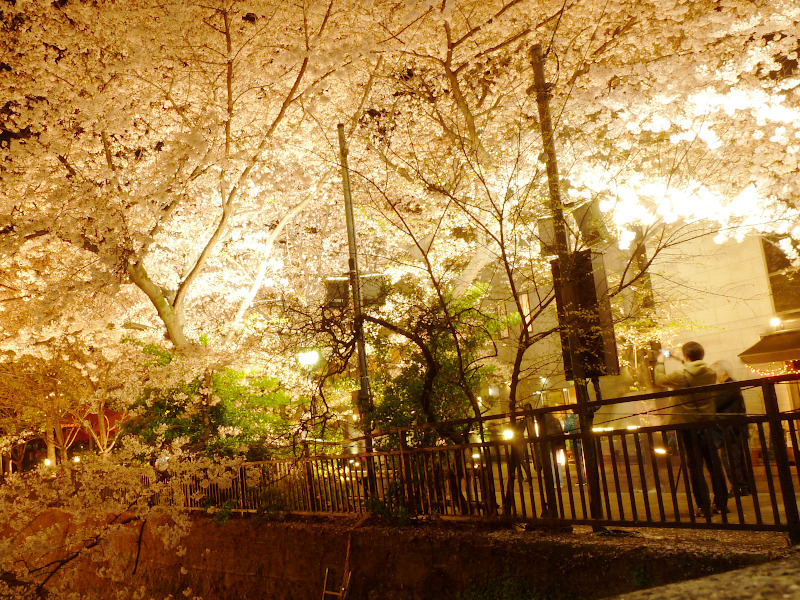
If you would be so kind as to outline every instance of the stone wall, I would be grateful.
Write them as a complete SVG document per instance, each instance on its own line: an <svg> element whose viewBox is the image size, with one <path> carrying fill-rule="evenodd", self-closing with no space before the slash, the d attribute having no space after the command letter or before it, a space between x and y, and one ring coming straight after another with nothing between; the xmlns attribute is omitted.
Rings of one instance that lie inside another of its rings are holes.
<svg viewBox="0 0 800 600"><path fill-rule="evenodd" d="M701 549L631 537L609 537L518 531L511 529L464 528L429 525L397 528L362 524L347 520L259 522L248 517L235 517L220 525L205 516L196 516L190 535L183 541L185 552L166 551L146 525L139 544L138 526L114 541L116 557L127 574L114 582L96 577L96 567L85 565L81 579L86 598L110 598L110 590L146 588L153 597L200 598L207 600L307 600L321 598L326 568L330 570L330 590L341 581L349 540L352 577L350 600L396 600L504 598L523 592L529 597L554 599L602 598L647 587L702 576L768 560L769 553L743 549Z"/></svg>

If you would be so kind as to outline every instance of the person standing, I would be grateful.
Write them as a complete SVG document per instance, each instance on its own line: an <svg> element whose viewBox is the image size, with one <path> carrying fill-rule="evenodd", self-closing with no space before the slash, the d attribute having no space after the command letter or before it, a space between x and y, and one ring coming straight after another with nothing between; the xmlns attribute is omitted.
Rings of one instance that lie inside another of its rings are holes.
<svg viewBox="0 0 800 600"><path fill-rule="evenodd" d="M722 463L732 487L730 495L746 496L750 494L748 472L745 452L749 445L749 432L746 425L730 425L723 422L715 433L716 447L721 451ZM718 391L715 400L717 414L745 414L746 410L743 396L740 388L728 388ZM712 366L717 376L717 383L725 383L735 381L730 375L731 369L729 363L722 361L716 361Z"/></svg>
<svg viewBox="0 0 800 600"><path fill-rule="evenodd" d="M569 442L573 458L575 462L578 479L578 483L582 485L585 483L583 450L581 438L576 436L571 438ZM578 414L573 411L566 418L564 426L564 432L568 434L580 434L580 427Z"/></svg>
<svg viewBox="0 0 800 600"><path fill-rule="evenodd" d="M528 438L533 440L533 458L539 481L543 484L540 490L540 495L542 511L540 517L545 518L550 518L558 516L558 505L555 489L561 486L564 481L564 468L558 460L559 453L564 453L566 446L563 436L564 432L561 422L553 412L537 413L533 418L526 419ZM533 410L530 404L526 403L523 407L527 415L533 415ZM552 483L552 489L548 483L548 477Z"/></svg>
<svg viewBox="0 0 800 600"><path fill-rule="evenodd" d="M678 433L686 452L687 465L693 494L697 507L697 515L710 518L713 513L728 512L727 504L728 496L724 473L712 438L710 426L700 426L692 428L681 428ZM684 389L715 384L718 376L703 360L705 352L700 344L692 341L682 345L683 366L681 370L667 374L665 364L665 354L659 354L654 371L655 384L676 389ZM669 417L668 424L697 423L711 419L716 412L715 401L716 394L711 391L680 396ZM712 506L704 473L704 465L711 477L714 501Z"/></svg>

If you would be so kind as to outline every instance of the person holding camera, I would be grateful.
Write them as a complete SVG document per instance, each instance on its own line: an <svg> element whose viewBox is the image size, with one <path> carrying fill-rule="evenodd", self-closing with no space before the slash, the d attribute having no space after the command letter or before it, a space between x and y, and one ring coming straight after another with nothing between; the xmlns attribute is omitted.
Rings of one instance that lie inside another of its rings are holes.
<svg viewBox="0 0 800 600"><path fill-rule="evenodd" d="M689 428L681 428L678 433L685 450L687 463L692 490L697 506L697 515L709 518L715 513L728 513L727 503L728 497L725 477L716 449L710 424ZM715 384L717 380L717 373L703 361L705 353L703 348L698 342L688 342L681 347L683 368L667 374L664 362L668 355L659 354L654 371L655 384L676 389L684 389ZM677 403L672 407L667 423L672 424L700 423L712 419L716 411L714 392L703 392L680 396ZM704 466L710 473L714 496L713 507L710 499L708 487L703 470Z"/></svg>

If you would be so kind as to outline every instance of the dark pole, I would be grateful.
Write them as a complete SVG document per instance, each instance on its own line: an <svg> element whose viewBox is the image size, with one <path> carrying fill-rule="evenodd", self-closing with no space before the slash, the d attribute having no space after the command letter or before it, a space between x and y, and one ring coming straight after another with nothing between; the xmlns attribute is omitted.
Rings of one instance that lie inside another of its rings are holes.
<svg viewBox="0 0 800 600"><path fill-rule="evenodd" d="M545 78L541 44L535 44L531 49L531 58L534 74L534 85L545 154L551 213L552 211L556 253L559 266L558 280L553 283L560 288L563 301L564 322L559 324L561 328L567 327L568 350L579 409L579 422L586 466L591 518L602 519L602 513L596 447L592 433L593 413L586 405L589 401L586 376L583 362L578 351L580 344L575 316L577 312L577 291L572 274L573 268L561 198L554 138L549 108L549 88Z"/></svg>
<svg viewBox="0 0 800 600"><path fill-rule="evenodd" d="M762 386L764 403L770 430L770 440L774 455L786 515L787 527L791 544L797 546L800 542L800 519L787 450L786 440L783 427L774 383L770 382Z"/></svg>
<svg viewBox="0 0 800 600"><path fill-rule="evenodd" d="M360 383L358 398L358 407L362 430L365 435L365 448L368 453L372 452L373 447L371 435L373 409L369 383L363 327L362 299L357 257L357 251L352 201L347 160L347 147L345 139L343 124L338 124L337 128L339 141L341 168L345 205L349 252L349 274L354 314L354 333L356 341ZM375 491L371 459L367 458L367 464L370 489Z"/></svg>

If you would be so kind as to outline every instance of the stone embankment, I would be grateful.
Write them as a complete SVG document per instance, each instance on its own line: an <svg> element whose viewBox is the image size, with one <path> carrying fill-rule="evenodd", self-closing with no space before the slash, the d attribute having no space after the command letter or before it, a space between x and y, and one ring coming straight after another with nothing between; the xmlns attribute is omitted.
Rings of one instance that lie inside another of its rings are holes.
<svg viewBox="0 0 800 600"><path fill-rule="evenodd" d="M588 528L567 533L459 525L431 524L396 527L346 519L322 520L296 518L266 522L248 517L234 517L219 525L204 515L197 515L180 551L164 550L156 534L156 524L148 524L114 540L115 558L124 568L113 582L98 578L87 564L82 572L86 598L111 598L111 592L146 588L150 597L201 598L205 600L308 600L321 598L327 568L331 590L341 583L346 562L351 575L350 600L455 600L525 598L556 600L608 598L616 595L764 563L790 554L786 539L775 534L670 531L592 533Z"/></svg>

